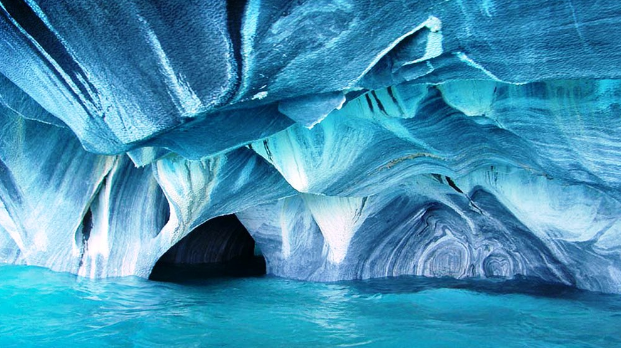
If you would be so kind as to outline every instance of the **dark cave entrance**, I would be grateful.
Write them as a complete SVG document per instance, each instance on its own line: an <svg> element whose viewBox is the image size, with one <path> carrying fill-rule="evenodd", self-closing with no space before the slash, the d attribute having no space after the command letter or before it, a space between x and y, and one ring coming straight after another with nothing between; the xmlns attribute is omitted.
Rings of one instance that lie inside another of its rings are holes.
<svg viewBox="0 0 621 348"><path fill-rule="evenodd" d="M211 219L196 228L161 256L151 272L149 279L158 281L179 282L213 278L232 277L252 277L265 275L266 271L265 259L256 248L254 240L235 215L227 215Z"/></svg>

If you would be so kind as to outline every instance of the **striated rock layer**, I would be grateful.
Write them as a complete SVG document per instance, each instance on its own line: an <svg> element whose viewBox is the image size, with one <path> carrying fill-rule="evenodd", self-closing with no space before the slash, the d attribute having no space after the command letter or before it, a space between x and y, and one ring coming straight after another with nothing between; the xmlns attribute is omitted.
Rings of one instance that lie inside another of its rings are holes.
<svg viewBox="0 0 621 348"><path fill-rule="evenodd" d="M73 1L69 3L29 0L0 0L0 262L36 265L89 277L148 276L160 257L192 263L222 261L252 245L238 228L217 227L218 233L190 234L214 218L235 213L266 259L268 274L306 280L325 281L406 275L437 277L528 277L598 291L621 293L621 68L621 4L583 1L302 1Z"/></svg>

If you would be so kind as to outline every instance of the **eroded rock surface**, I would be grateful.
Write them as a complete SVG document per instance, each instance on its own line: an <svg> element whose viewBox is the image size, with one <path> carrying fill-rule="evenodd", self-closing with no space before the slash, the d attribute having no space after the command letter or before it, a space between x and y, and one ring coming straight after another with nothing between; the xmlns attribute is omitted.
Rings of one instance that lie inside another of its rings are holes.
<svg viewBox="0 0 621 348"><path fill-rule="evenodd" d="M267 263L267 273L297 279L325 281L405 275L437 277L532 277L591 290L621 293L621 39L621 4L583 1L289 1L72 1L0 0L0 262L36 265L89 277L148 276L157 260L192 231L213 218L234 213L256 241ZM182 246L204 260L217 260L236 246L218 247L217 240L230 241L220 233L215 241Z"/></svg>

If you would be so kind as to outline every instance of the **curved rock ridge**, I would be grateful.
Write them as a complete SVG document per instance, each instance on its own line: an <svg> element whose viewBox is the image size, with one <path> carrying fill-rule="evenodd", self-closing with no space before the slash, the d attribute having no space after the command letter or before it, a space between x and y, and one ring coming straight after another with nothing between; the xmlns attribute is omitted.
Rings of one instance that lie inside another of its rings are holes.
<svg viewBox="0 0 621 348"><path fill-rule="evenodd" d="M399 189L363 198L332 197L304 194L246 210L236 214L252 234L267 260L268 272L290 278L326 281L408 275L439 277L504 277L525 276L572 285L585 289L608 292L621 292L621 262L618 243L607 244L612 240L619 241L618 215L619 202L597 191L580 186L566 186L541 177L535 177L525 170L508 167L494 167L477 171L457 180L437 174L417 176ZM356 221L347 228L341 228L335 233L335 221ZM585 201L598 202L590 208Z"/></svg>
<svg viewBox="0 0 621 348"><path fill-rule="evenodd" d="M22 118L9 113L3 113L0 118L2 139L0 150L0 243L0 261L11 263L21 262L90 277L105 277L134 275L148 277L154 264L171 247L196 227L213 217L234 213L261 203L296 194L280 175L259 156L244 148L201 161L193 161L171 154L144 168L137 168L127 156L104 156L91 154L83 150L75 136L67 129Z"/></svg>
<svg viewBox="0 0 621 348"><path fill-rule="evenodd" d="M133 275L147 277L161 256L183 247L200 260L225 260L228 252L244 249L227 229L192 244L189 234L215 218L234 213L254 239L266 260L268 273L302 280L325 281L407 275L438 277L532 277L590 290L621 293L621 69L621 43L613 33L621 31L621 3L546 1L309 1L252 0L244 1L74 1L67 3L31 0L0 0L0 211L0 262L34 265L94 278Z"/></svg>
<svg viewBox="0 0 621 348"><path fill-rule="evenodd" d="M108 2L75 1L66 3L12 0L2 2L1 29L4 38L2 48L7 53L0 70L53 114L62 119L94 150L104 152L118 152L123 146L143 139L179 124L184 117L190 117L226 101L234 90L237 73L237 64L227 27L226 4L220 1L177 3L138 1L112 3ZM180 22L179 17L193 20Z"/></svg>
<svg viewBox="0 0 621 348"><path fill-rule="evenodd" d="M309 127L327 113L326 106L339 107L333 93L354 91L364 88L378 89L408 81L439 83L456 79L478 79L522 83L554 79L619 78L621 73L612 67L621 62L621 43L608 34L620 30L621 5L611 1L593 6L588 0L536 2L468 1L444 2L411 0L398 2L309 0L293 2L278 0L212 1L73 1L64 3L32 0L5 0L0 3L0 49L5 53L0 64L0 72L29 95L46 110L69 126L89 151L108 154L118 154L151 142L167 148L172 140L157 142L158 136L189 122L217 129L239 121L218 118L218 110L233 104L246 108L283 100L282 112ZM261 116L258 125L248 118L245 129L256 139L266 136ZM299 106L291 106L289 98L318 110L316 118ZM250 141L247 137L230 137L235 146ZM202 149L192 158L208 156L212 152ZM182 136L175 136L176 145L182 143ZM318 95L325 95L323 103L316 100Z"/></svg>
<svg viewBox="0 0 621 348"><path fill-rule="evenodd" d="M617 196L621 174L619 163L621 128L618 117L621 82L617 80L542 81L518 86L486 81L455 81L436 86L408 83L366 93L350 101L341 109L333 112L312 130L298 124L264 140L253 143L252 148L276 167L296 190L308 193L353 196L367 196L400 184L410 176L429 173L459 176L491 164L501 164L524 168L536 175L608 189L611 195Z"/></svg>
<svg viewBox="0 0 621 348"><path fill-rule="evenodd" d="M255 243L243 226L234 215L227 215L209 220L195 229L172 247L158 260L158 263L162 263L166 265L199 265L221 263L231 261L235 262L244 261L250 256L254 255Z"/></svg>

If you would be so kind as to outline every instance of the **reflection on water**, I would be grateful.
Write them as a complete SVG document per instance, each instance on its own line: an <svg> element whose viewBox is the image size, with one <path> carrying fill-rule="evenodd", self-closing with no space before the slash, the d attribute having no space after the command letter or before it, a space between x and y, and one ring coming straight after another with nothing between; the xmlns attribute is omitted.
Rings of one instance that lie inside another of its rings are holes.
<svg viewBox="0 0 621 348"><path fill-rule="evenodd" d="M621 347L621 296L584 292L556 285L540 284L524 279L507 282L475 280L464 281L407 277L334 283L308 283L268 277L195 280L184 283L163 283L134 278L87 280L34 267L0 266L0 346L139 346L143 347L194 346L273 346L292 347L327 346L506 347Z"/></svg>

